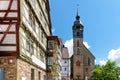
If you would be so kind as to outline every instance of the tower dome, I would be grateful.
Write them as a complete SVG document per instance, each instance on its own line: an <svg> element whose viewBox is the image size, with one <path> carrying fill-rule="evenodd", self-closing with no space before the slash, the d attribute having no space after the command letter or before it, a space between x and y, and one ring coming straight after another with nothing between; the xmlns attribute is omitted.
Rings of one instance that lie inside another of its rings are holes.
<svg viewBox="0 0 120 80"><path fill-rule="evenodd" d="M80 16L77 10L76 21L75 19L74 24L81 24L82 26L82 22L80 20Z"/></svg>
<svg viewBox="0 0 120 80"><path fill-rule="evenodd" d="M83 27L81 20L80 22L80 17L78 13L78 12L77 10L76 21L75 19L72 29L73 27L73 37L76 38L81 38L81 43L83 40L82 41L83 37L84 25Z"/></svg>

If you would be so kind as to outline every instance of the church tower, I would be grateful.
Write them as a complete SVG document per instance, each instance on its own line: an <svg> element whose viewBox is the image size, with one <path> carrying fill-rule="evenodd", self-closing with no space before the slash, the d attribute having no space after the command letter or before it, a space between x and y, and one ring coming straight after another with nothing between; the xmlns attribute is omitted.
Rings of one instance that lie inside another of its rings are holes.
<svg viewBox="0 0 120 80"><path fill-rule="evenodd" d="M84 44L83 43L83 35L84 27L81 22L80 19L80 17L77 10L76 21L75 19L74 24L72 28L73 32L73 50L75 53L73 54L79 54L79 49L80 45ZM76 51L78 52L75 52Z"/></svg>
<svg viewBox="0 0 120 80"><path fill-rule="evenodd" d="M86 80L90 79L92 70L94 69L94 64L95 66L94 62L95 58L93 54L92 56L92 53L87 49L83 43L83 35L84 27L81 22L80 19L80 17L77 10L76 20L75 20L72 28L73 32L73 54L71 58L71 79L76 80Z"/></svg>

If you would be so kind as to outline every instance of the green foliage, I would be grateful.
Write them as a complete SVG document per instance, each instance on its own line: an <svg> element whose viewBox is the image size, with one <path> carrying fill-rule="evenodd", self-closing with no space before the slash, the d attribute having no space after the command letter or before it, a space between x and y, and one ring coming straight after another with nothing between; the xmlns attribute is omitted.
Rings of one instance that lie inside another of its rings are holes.
<svg viewBox="0 0 120 80"><path fill-rule="evenodd" d="M113 61L108 60L105 65L100 66L102 65L95 65L95 69L93 70L91 78L97 80L120 80L120 67L116 66L116 63Z"/></svg>

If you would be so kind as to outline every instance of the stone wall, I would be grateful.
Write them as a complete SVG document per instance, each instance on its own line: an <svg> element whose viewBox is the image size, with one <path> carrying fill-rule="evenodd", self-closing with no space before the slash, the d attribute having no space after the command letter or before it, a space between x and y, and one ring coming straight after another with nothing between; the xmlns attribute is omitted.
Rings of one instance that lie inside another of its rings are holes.
<svg viewBox="0 0 120 80"><path fill-rule="evenodd" d="M40 77L40 80L44 80L45 77L46 75L46 72L38 67L37 67L24 61L19 59L17 60L17 80L31 80L31 69L34 69L34 80L39 80L39 77ZM39 74L39 73L41 73ZM40 75L40 76L39 76Z"/></svg>
<svg viewBox="0 0 120 80"><path fill-rule="evenodd" d="M0 57L0 68L3 68L4 70L4 74L3 72L4 76L4 79L7 80L16 80L16 69L17 71L16 66L16 57L10 56L6 56L8 57Z"/></svg>
<svg viewBox="0 0 120 80"><path fill-rule="evenodd" d="M15 59L17 58L13 56L9 56L5 57L0 57L0 69L3 69L4 70L3 75L4 73L4 80L31 80L31 69L34 69L34 80L45 80L46 74L45 70L43 70L40 68L34 65L28 63L23 60L19 59Z"/></svg>

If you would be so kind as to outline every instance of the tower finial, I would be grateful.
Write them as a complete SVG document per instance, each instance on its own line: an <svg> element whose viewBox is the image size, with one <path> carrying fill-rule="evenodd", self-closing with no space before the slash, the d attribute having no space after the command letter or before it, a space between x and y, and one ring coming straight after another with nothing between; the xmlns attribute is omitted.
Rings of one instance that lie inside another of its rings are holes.
<svg viewBox="0 0 120 80"><path fill-rule="evenodd" d="M79 4L77 4L77 11L76 20L79 20L80 16L79 15L78 8Z"/></svg>
<svg viewBox="0 0 120 80"><path fill-rule="evenodd" d="M77 4L77 17L78 15L78 10L79 4Z"/></svg>

